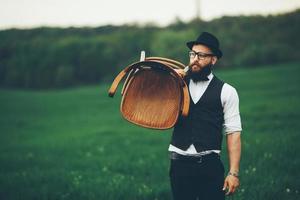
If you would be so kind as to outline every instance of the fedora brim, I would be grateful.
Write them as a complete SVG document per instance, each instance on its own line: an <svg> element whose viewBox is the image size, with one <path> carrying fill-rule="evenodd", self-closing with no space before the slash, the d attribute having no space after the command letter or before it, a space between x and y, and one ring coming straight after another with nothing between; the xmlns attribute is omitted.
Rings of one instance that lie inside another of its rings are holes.
<svg viewBox="0 0 300 200"><path fill-rule="evenodd" d="M190 41L186 43L187 47L191 50L192 50L193 46L199 44L205 45L206 46L211 49L211 50L217 57L219 60L223 55L223 54L221 50L217 48L215 48L209 45L204 42L192 41Z"/></svg>

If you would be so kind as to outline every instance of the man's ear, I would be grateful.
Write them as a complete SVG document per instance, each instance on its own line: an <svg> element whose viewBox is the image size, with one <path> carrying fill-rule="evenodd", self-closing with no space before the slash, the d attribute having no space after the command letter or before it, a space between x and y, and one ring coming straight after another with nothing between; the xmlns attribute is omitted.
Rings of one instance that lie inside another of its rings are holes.
<svg viewBox="0 0 300 200"><path fill-rule="evenodd" d="M218 59L216 56L213 56L212 59L212 64L215 65Z"/></svg>

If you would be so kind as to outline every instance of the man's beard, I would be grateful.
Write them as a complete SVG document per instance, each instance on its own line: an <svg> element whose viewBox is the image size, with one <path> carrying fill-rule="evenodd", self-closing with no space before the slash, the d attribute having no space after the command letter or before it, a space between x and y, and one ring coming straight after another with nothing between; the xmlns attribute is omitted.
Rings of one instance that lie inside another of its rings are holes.
<svg viewBox="0 0 300 200"><path fill-rule="evenodd" d="M204 66L200 71L195 71L197 72L192 71L191 67L194 65L199 65L195 63L193 63L189 65L190 69L187 71L187 75L186 76L188 79L192 79L194 82L205 81L209 80L208 77L209 74L211 73L213 64L211 64L211 63Z"/></svg>

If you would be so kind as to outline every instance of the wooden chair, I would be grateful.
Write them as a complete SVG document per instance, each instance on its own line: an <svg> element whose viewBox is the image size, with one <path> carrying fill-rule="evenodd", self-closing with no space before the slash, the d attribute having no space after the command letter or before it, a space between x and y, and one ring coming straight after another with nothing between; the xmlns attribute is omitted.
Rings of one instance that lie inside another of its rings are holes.
<svg viewBox="0 0 300 200"><path fill-rule="evenodd" d="M184 117L188 115L189 106L190 100L187 86L180 74L176 73L176 69L183 69L185 66L181 63L177 61L160 57L148 57L142 61L134 63L128 66L117 75L112 84L109 90L109 96L113 97L120 81L127 75L127 77L125 81L121 92L122 96L122 102L121 100L120 110L124 118L130 122L143 127L155 129L168 129L173 127L181 115Z"/></svg>

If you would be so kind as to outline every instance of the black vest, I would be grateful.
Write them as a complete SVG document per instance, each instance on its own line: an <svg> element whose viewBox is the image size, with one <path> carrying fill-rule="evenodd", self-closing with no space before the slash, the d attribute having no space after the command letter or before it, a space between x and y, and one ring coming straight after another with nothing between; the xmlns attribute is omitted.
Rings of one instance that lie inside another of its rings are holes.
<svg viewBox="0 0 300 200"><path fill-rule="evenodd" d="M214 76L200 100L195 104L192 100L190 101L189 114L187 117L180 117L174 128L172 138L171 144L185 151L192 143L198 152L208 150L221 150L222 140L222 128L224 120L223 109L221 101L221 93L224 83L214 75Z"/></svg>

